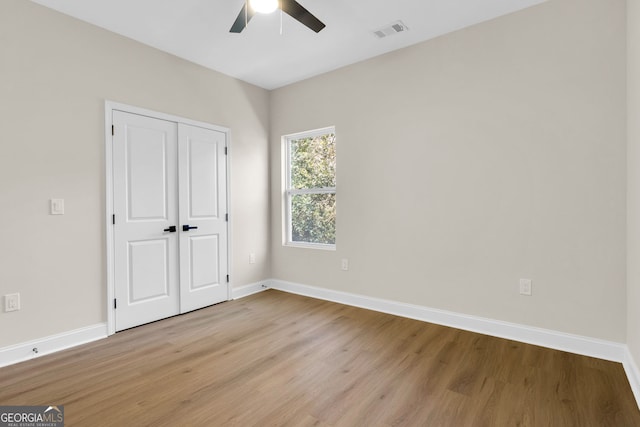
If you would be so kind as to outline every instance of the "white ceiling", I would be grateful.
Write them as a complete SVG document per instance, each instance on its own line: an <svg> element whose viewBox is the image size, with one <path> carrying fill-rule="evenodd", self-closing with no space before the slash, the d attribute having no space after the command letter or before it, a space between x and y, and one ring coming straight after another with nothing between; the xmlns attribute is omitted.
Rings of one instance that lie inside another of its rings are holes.
<svg viewBox="0 0 640 427"><path fill-rule="evenodd" d="M547 0L297 0L307 9L327 25L318 35L284 13L282 17L283 34L280 35L280 11L267 15L256 14L241 34L228 33L245 0L31 0L38 3L196 63L267 89L273 89L350 64L426 40L540 3ZM371 32L400 19L410 30L380 40Z"/></svg>

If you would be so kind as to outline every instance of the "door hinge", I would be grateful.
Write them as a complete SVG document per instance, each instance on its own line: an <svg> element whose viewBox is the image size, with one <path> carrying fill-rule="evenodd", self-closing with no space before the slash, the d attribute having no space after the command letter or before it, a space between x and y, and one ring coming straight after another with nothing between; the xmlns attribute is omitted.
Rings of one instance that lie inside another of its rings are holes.
<svg viewBox="0 0 640 427"><path fill-rule="evenodd" d="M113 124L112 126L112 136L116 135L115 134L115 129Z"/></svg>
<svg viewBox="0 0 640 427"><path fill-rule="evenodd" d="M114 309L117 309L117 299L114 298Z"/></svg>
<svg viewBox="0 0 640 427"><path fill-rule="evenodd" d="M230 279L230 277L227 273L226 278L227 283L229 283Z"/></svg>
<svg viewBox="0 0 640 427"><path fill-rule="evenodd" d="M229 218L229 214L227 214L229 213L225 214L225 221L227 221L228 223Z"/></svg>
<svg viewBox="0 0 640 427"><path fill-rule="evenodd" d="M115 214L113 214L112 217L112 224L115 225L116 223Z"/></svg>
<svg viewBox="0 0 640 427"><path fill-rule="evenodd" d="M225 155L228 155L228 147L225 146L224 153L225 151Z"/></svg>

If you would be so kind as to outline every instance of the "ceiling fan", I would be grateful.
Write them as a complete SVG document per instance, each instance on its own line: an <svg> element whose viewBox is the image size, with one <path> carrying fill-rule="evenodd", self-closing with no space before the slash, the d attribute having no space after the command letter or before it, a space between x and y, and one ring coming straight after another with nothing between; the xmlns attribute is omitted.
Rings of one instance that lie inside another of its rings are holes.
<svg viewBox="0 0 640 427"><path fill-rule="evenodd" d="M246 0L238 16L230 29L231 33L241 33L253 16L257 13L270 13L279 8L280 9L301 23L317 33L321 31L326 25L323 23L295 0Z"/></svg>

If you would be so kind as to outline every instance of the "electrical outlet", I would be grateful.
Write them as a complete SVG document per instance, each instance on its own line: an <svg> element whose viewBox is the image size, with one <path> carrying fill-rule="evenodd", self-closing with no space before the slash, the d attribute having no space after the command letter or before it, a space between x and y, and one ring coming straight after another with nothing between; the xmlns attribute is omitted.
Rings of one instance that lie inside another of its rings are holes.
<svg viewBox="0 0 640 427"><path fill-rule="evenodd" d="M347 258L343 258L341 261L341 269L344 271L348 271L349 267L349 261Z"/></svg>
<svg viewBox="0 0 640 427"><path fill-rule="evenodd" d="M64 215L64 199L50 199L50 214L53 215Z"/></svg>
<svg viewBox="0 0 640 427"><path fill-rule="evenodd" d="M522 295L531 296L532 294L532 280L530 279L520 279L520 294Z"/></svg>
<svg viewBox="0 0 640 427"><path fill-rule="evenodd" d="M249 256L249 263L251 264L255 264L256 262L256 254L254 253L250 253Z"/></svg>
<svg viewBox="0 0 640 427"><path fill-rule="evenodd" d="M9 312L16 311L20 310L20 295L19 293L15 293L13 294L9 294L5 295L5 312Z"/></svg>

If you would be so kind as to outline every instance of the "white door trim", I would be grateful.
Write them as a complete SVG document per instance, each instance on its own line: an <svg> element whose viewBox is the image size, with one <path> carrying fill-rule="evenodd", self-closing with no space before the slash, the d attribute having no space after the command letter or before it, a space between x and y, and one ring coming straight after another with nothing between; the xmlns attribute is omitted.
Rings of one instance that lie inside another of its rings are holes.
<svg viewBox="0 0 640 427"><path fill-rule="evenodd" d="M113 161L112 142L113 111L120 111L200 127L225 133L228 153L226 161L227 210L229 214L229 220L227 224L227 271L231 272L231 223L233 216L231 212L230 193L230 163L231 149L230 130L224 127L177 116L111 101L105 99L105 190L106 194L105 207L105 223L106 237L105 241L106 253L106 278L107 290L106 294L107 310L107 331L109 336L116 332L115 317L115 310L113 304L115 295L114 266L114 229L112 221L114 209ZM232 299L231 291L232 287L229 282L227 300Z"/></svg>

